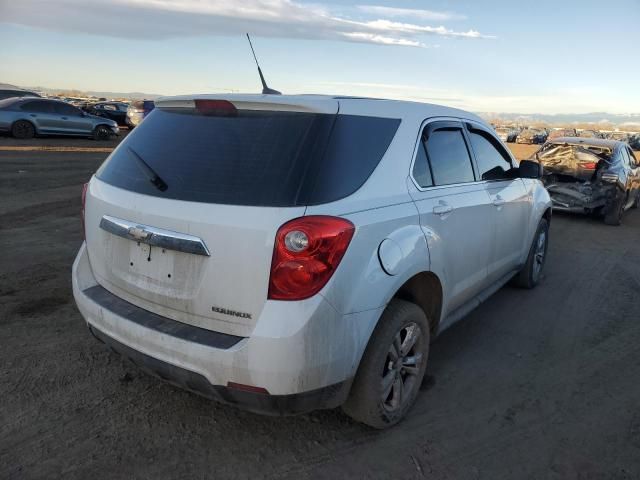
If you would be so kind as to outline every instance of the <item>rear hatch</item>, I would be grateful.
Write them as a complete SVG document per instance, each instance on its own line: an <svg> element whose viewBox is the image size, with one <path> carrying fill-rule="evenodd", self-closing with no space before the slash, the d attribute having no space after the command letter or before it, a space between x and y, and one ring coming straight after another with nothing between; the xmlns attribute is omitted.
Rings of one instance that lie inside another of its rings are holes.
<svg viewBox="0 0 640 480"><path fill-rule="evenodd" d="M111 292L136 305L175 320L226 333L249 336L266 302L274 241L278 228L289 220L304 215L306 205L333 201L352 193L363 184L378 163L396 131L398 120L338 115L338 102L332 99L287 101L285 96L277 103L267 102L263 97L232 100L176 98L157 103L155 111L116 148L97 172L88 189L86 203L86 239L91 266L98 282Z"/></svg>
<svg viewBox="0 0 640 480"><path fill-rule="evenodd" d="M546 175L553 175L553 179L558 179L561 181L577 181L581 182L594 181L597 179L597 174L610 166L610 161L612 152L610 148L585 145L578 145L566 143L548 143L536 154L536 158L544 168Z"/></svg>

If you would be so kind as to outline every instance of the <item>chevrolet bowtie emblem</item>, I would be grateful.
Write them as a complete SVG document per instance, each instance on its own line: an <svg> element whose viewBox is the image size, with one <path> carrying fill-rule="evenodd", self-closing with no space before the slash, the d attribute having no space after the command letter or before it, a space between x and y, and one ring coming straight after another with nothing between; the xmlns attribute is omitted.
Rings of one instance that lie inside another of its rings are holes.
<svg viewBox="0 0 640 480"><path fill-rule="evenodd" d="M138 226L136 227L129 227L128 229L128 233L130 237L132 237L137 240L145 240L151 237L152 233Z"/></svg>

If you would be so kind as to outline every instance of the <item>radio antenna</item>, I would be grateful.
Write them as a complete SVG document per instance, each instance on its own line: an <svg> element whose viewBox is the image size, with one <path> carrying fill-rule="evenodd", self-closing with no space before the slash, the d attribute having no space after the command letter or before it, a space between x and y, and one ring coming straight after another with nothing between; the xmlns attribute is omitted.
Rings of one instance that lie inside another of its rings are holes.
<svg viewBox="0 0 640 480"><path fill-rule="evenodd" d="M262 94L266 94L281 95L281 92L275 90L268 87L263 74L259 65L249 34L246 33L247 38L254 58L258 71L262 85Z"/></svg>

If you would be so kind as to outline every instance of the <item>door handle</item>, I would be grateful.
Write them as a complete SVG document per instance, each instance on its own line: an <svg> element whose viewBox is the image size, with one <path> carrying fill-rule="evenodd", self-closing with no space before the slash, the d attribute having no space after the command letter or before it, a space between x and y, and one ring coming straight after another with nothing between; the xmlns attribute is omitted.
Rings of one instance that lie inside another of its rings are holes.
<svg viewBox="0 0 640 480"><path fill-rule="evenodd" d="M433 213L437 215L444 215L453 211L453 207L449 205L437 205L433 207Z"/></svg>
<svg viewBox="0 0 640 480"><path fill-rule="evenodd" d="M505 204L505 200L499 195L497 195L493 200L493 204L497 207L503 206Z"/></svg>
<svg viewBox="0 0 640 480"><path fill-rule="evenodd" d="M69 118L65 116L64 116L62 117L61 118L61 119L66 120Z"/></svg>
<svg viewBox="0 0 640 480"><path fill-rule="evenodd" d="M31 115L30 113L30 116L35 118L36 116L37 118L37 115L32 113Z"/></svg>

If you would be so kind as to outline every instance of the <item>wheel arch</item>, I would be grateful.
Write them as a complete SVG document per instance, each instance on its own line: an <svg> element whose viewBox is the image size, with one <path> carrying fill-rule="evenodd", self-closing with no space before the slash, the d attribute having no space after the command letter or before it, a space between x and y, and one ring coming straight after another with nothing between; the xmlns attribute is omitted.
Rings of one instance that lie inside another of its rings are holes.
<svg viewBox="0 0 640 480"><path fill-rule="evenodd" d="M422 309L428 319L430 326L432 335L437 334L442 312L443 300L443 291L442 284L438 276L434 273L430 271L423 271L414 275L404 282L397 290L391 298L391 300L396 298L414 303Z"/></svg>

